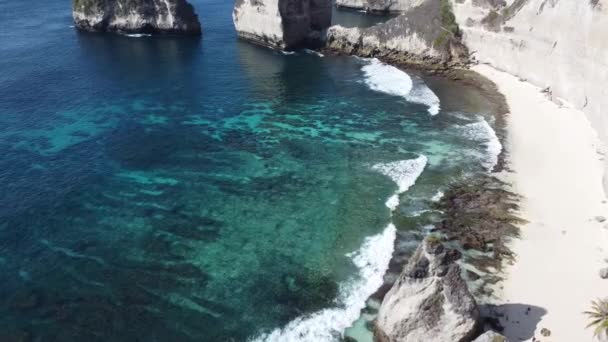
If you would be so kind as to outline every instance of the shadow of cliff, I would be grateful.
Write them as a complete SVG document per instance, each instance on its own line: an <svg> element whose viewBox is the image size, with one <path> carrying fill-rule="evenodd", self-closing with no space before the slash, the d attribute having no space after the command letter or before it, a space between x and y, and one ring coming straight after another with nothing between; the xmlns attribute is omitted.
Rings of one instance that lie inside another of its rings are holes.
<svg viewBox="0 0 608 342"><path fill-rule="evenodd" d="M90 64L91 69L115 81L126 82L139 82L143 83L150 82L150 78L177 80L188 74L197 54L201 48L201 37L161 36L143 36L138 38L111 34L102 34L78 32L78 42L83 59Z"/></svg>
<svg viewBox="0 0 608 342"><path fill-rule="evenodd" d="M481 313L484 324L483 330L494 330L501 333L512 342L529 340L535 337L535 332L540 321L547 312L544 308L532 305L519 303L507 303L509 304L495 305L488 304L480 306Z"/></svg>

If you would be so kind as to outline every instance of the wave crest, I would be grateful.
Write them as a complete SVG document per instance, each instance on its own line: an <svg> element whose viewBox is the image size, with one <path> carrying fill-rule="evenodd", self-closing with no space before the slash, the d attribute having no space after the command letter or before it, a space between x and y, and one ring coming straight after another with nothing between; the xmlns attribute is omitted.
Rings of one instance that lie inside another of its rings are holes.
<svg viewBox="0 0 608 342"><path fill-rule="evenodd" d="M365 77L365 83L373 90L405 98L407 101L428 106L428 112L432 115L438 114L440 109L440 101L436 94L422 82L414 82L410 76L405 72L393 66L385 64L375 58L368 61L368 64L362 67Z"/></svg>
<svg viewBox="0 0 608 342"><path fill-rule="evenodd" d="M494 130L484 118L480 121L465 125L464 130L465 136L470 139L478 142L484 146L486 151L484 159L482 160L482 164L486 170L491 172L498 162L498 157L502 151L502 145Z"/></svg>

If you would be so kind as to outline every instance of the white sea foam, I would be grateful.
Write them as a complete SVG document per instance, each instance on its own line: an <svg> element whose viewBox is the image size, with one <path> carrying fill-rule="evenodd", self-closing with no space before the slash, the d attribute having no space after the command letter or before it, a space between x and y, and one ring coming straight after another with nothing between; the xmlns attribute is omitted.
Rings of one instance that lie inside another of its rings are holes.
<svg viewBox="0 0 608 342"><path fill-rule="evenodd" d="M389 224L382 233L367 238L358 251L347 254L359 269L359 273L356 279L340 286L340 294L338 300L339 306L322 310L309 315L297 318L289 323L283 329L276 329L269 334L265 334L254 339L255 342L327 342L339 340L344 330L357 320L367 300L383 283L383 277L388 267L392 256L396 234L396 229L393 224Z"/></svg>
<svg viewBox="0 0 608 342"><path fill-rule="evenodd" d="M402 193L408 190L411 186L415 184L416 179L421 175L428 161L427 156L421 155L418 158L398 161L387 163L382 163L372 166L373 170L377 171L390 178L398 185L398 194Z"/></svg>
<svg viewBox="0 0 608 342"><path fill-rule="evenodd" d="M432 202L436 202L440 201L443 197L444 196L444 192L440 190L438 190L438 191L431 199Z"/></svg>
<svg viewBox="0 0 608 342"><path fill-rule="evenodd" d="M297 53L294 51L288 51L280 50L280 53L284 55L293 55Z"/></svg>
<svg viewBox="0 0 608 342"><path fill-rule="evenodd" d="M365 77L365 83L373 90L405 98L408 102L423 104L429 107L428 112L432 115L438 114L440 109L440 101L433 91L426 86L423 82L416 80L416 82L405 72L393 66L385 64L374 58L366 60L368 64L362 67Z"/></svg>
<svg viewBox="0 0 608 342"><path fill-rule="evenodd" d="M495 132L485 119L483 117L481 121L465 125L464 130L466 136L471 139L478 142L486 148L485 158L482 161L483 166L490 172L498 162L498 157L502 150L502 146Z"/></svg>
<svg viewBox="0 0 608 342"><path fill-rule="evenodd" d="M398 194L393 194L385 203L385 205L392 211L394 211L398 206L400 202Z"/></svg>
<svg viewBox="0 0 608 342"><path fill-rule="evenodd" d="M125 34L125 36L133 38L137 38L148 37L153 36L150 34Z"/></svg>
<svg viewBox="0 0 608 342"><path fill-rule="evenodd" d="M304 49L304 52L308 54L312 54L317 56L320 57L324 57L324 54L321 53L317 51L309 49Z"/></svg>

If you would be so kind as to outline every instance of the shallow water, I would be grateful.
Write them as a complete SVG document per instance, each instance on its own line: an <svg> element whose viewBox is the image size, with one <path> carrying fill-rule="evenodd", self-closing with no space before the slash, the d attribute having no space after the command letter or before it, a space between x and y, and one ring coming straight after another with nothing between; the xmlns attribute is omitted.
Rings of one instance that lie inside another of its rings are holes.
<svg viewBox="0 0 608 342"><path fill-rule="evenodd" d="M165 37L130 37L76 33L72 26L68 2L56 0L39 1L0 2L0 18L7 29L0 32L0 272L5 275L0 286L0 323L7 335L27 331L43 341L242 341L255 338L285 340L304 328L322 334L309 340L332 340L355 319L365 300L380 285L396 235L398 240L417 239L424 231L416 219L407 219L428 207L428 200L453 180L485 169L496 148L489 132L466 125L492 125L492 116L482 107L459 102L441 104L441 110L433 115L430 104L381 87L382 71L365 72L374 61L345 57L323 57L303 51L285 55L237 41L230 20L231 4L223 1L194 1L205 27L204 39ZM412 91L440 93L462 91L436 80L430 88L422 78L411 75ZM342 321L322 327L310 319L332 311ZM419 177L402 166L423 156L427 161ZM398 74L406 84L408 74Z"/></svg>

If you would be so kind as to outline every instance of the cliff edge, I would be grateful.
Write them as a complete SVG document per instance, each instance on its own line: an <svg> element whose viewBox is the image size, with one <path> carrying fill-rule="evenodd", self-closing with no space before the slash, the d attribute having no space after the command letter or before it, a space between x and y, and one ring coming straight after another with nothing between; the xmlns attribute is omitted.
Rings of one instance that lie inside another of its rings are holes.
<svg viewBox="0 0 608 342"><path fill-rule="evenodd" d="M193 7L185 0L73 0L73 18L76 27L84 31L97 32L115 32L131 34L140 33L164 33L177 34L200 35L202 31L200 23Z"/></svg>
<svg viewBox="0 0 608 342"><path fill-rule="evenodd" d="M454 0L453 6L456 19L462 31L463 40L478 61L526 80L531 83L544 89L558 104L562 99L576 108L585 112L604 144L608 144L608 117L605 112L608 107L608 41L605 36L608 30L608 1L602 0ZM604 158L605 165L604 188L608 193L608 158Z"/></svg>

